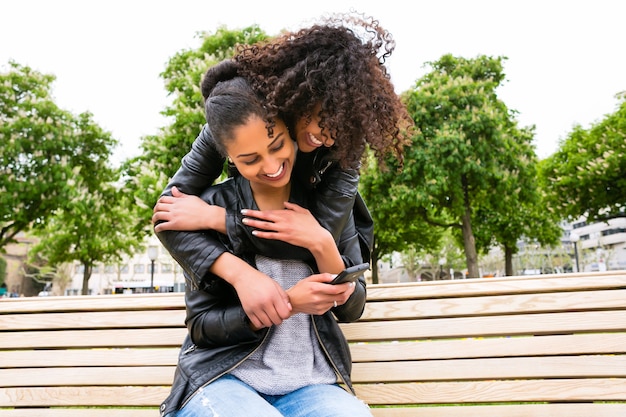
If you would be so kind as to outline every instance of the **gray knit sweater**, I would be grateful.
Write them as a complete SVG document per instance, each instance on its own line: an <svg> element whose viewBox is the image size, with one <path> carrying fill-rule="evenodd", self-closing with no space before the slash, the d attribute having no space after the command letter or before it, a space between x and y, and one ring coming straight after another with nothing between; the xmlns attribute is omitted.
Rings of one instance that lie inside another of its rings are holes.
<svg viewBox="0 0 626 417"><path fill-rule="evenodd" d="M245 361L230 373L259 392L268 395L282 395L306 386L316 384L331 384L337 381L336 375L322 350L315 333L310 315L300 313L294 315L278 326L273 326L266 342ZM257 269L273 278L285 289L292 287L301 279L313 274L310 268L305 262L294 260L280 260L257 255L256 260Z"/></svg>

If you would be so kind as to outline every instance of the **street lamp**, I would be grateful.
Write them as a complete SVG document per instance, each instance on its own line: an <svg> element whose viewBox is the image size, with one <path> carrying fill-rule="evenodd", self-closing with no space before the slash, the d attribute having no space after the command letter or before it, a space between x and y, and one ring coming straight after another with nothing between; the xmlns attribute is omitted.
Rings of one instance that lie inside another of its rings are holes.
<svg viewBox="0 0 626 417"><path fill-rule="evenodd" d="M154 272L155 262L157 258L158 254L158 250L157 246L148 246L147 253L148 251L148 256L151 262L151 270L150 291L148 292L153 293L154 291Z"/></svg>
<svg viewBox="0 0 626 417"><path fill-rule="evenodd" d="M570 236L570 241L573 242L574 246L575 257L576 267L576 272L580 272L579 265L579 258L578 253L577 244L580 239L579 235L571 231Z"/></svg>

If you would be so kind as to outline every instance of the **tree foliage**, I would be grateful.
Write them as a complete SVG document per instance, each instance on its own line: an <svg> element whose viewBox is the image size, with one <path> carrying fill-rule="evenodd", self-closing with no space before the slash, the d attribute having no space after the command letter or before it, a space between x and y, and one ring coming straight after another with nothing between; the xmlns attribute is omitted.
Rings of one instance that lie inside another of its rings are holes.
<svg viewBox="0 0 626 417"><path fill-rule="evenodd" d="M594 124L586 131L578 124L561 143L557 152L544 160L541 165L541 176L543 186L549 196L551 210L572 220L584 215L588 221L602 220L609 216L623 213L626 209L626 94L620 96L621 103L615 112L607 115L600 121Z"/></svg>
<svg viewBox="0 0 626 417"><path fill-rule="evenodd" d="M403 195L398 193L388 195L389 176L394 174L385 170L381 171L373 155L368 155L368 164L362 168L359 189L369 209L374 221L374 247L372 253L372 278L374 283L378 283L378 260L394 252L407 252L416 253L435 250L439 245L440 231L427 225L419 214L419 208L410 201L402 199Z"/></svg>
<svg viewBox="0 0 626 417"><path fill-rule="evenodd" d="M223 60L232 56L238 44L253 43L268 38L258 26L254 25L240 30L230 30L225 27L220 27L214 32L199 32L200 45L198 49L183 50L172 57L161 74L168 94L172 99L170 106L163 110L162 114L173 120L171 124L161 129L159 134L142 138L142 153L139 157L126 161L124 165L127 181L126 188L135 195L132 208L139 209L140 213L137 217L146 219L150 218L152 208L166 184L180 166L183 156L188 153L194 140L205 123L203 100L200 88L201 79L208 68Z"/></svg>
<svg viewBox="0 0 626 417"><path fill-rule="evenodd" d="M56 266L79 263L84 267L82 291L83 296L88 294L88 283L95 264L121 261L123 254L131 255L134 249L140 248L145 234L137 234L134 230L135 220L123 201L126 196L125 191L104 179L98 189L89 191L80 184L73 188L70 200L63 209L58 209L39 234L40 240L32 249L31 256L36 256L46 260L48 264ZM112 176L114 172L107 174Z"/></svg>
<svg viewBox="0 0 626 417"><path fill-rule="evenodd" d="M76 116L59 108L51 96L51 86L55 76L42 74L11 61L9 72L1 74L0 91L0 144L1 148L0 205L1 227L0 248L10 242L18 232L32 228L41 240L29 252L30 260L40 266L34 274L41 275L41 271L53 271L65 264L79 261L88 267L97 262L118 258L132 247L144 236L149 222L145 220L143 235L135 228L136 220L131 218L123 203L127 195L118 185L119 172L109 166L109 159L117 141L94 122L91 113L85 112ZM83 293L85 293L89 276L85 276Z"/></svg>
<svg viewBox="0 0 626 417"><path fill-rule="evenodd" d="M396 216L412 221L418 217L432 227L449 228L464 249L469 277L478 277L478 253L485 251L494 244L512 245L514 241L533 232L530 217L521 212L520 205L525 201L530 209L538 198L534 181L536 157L531 145L532 129L518 129L514 113L497 97L496 90L505 80L502 63L507 58L482 56L468 59L445 55L438 61L429 63L433 70L418 81L413 89L404 93L403 97L419 131L405 153L404 168L400 173L391 168L388 173L381 173L381 193L377 198L389 201ZM390 167L398 166L390 161Z"/></svg>
<svg viewBox="0 0 626 417"><path fill-rule="evenodd" d="M531 242L536 242L546 246L551 246L558 243L562 234L562 230L559 224L560 217L546 210L546 200L540 188L538 178L538 161L532 145L533 135L532 129L523 129L519 130L513 125L508 133L513 138L511 153L514 158L510 162L510 169L502 172L501 185L497 194L485 194L486 204L481 204L476 210L473 223L478 226L474 228L476 237L480 247L487 248L497 245L501 246L505 257L505 275L514 275L513 262L513 255L517 254L519 250L518 244L521 239Z"/></svg>
<svg viewBox="0 0 626 417"><path fill-rule="evenodd" d="M105 163L116 141L108 134L92 134L93 123L91 114L83 113L77 117L57 107L51 96L51 86L56 77L40 73L11 61L8 72L0 73L0 249L12 241L16 234L31 227L43 227L55 210L65 205L73 188L73 179L79 173L83 177L85 189L90 190L98 186L98 171Z"/></svg>

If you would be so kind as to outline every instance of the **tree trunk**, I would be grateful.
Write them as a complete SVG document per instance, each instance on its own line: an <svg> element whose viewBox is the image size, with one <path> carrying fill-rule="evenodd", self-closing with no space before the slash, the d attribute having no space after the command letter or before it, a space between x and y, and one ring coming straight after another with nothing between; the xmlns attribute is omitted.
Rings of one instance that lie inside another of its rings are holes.
<svg viewBox="0 0 626 417"><path fill-rule="evenodd" d="M83 282L81 294L84 295L89 295L89 289L88 284L92 271L92 266L91 264L87 264L83 263L84 267Z"/></svg>
<svg viewBox="0 0 626 417"><path fill-rule="evenodd" d="M504 248L505 252L505 276L512 276L513 274L513 250L509 247L506 244Z"/></svg>
<svg viewBox="0 0 626 417"><path fill-rule="evenodd" d="M468 278L479 278L478 258L471 223L469 207L466 207L464 215L462 217L462 231L468 274Z"/></svg>
<svg viewBox="0 0 626 417"><path fill-rule="evenodd" d="M379 283L378 268L378 251L376 248L375 241L374 243L371 255L371 261L372 279L372 283L375 284Z"/></svg>

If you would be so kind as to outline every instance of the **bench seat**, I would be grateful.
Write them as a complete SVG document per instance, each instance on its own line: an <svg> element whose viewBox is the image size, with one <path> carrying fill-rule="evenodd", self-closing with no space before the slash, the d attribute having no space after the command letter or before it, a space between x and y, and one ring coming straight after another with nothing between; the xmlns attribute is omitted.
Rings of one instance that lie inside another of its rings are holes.
<svg viewBox="0 0 626 417"><path fill-rule="evenodd" d="M367 307L360 321L340 325L350 343L354 363L352 376L358 396L370 405L375 417L505 416L516 417L548 416L553 417L626 417L626 271L369 285ZM179 348L186 333L183 293L25 298L0 298L0 414L4 417L98 417L102 416L139 417L158 416L158 406L169 392Z"/></svg>

